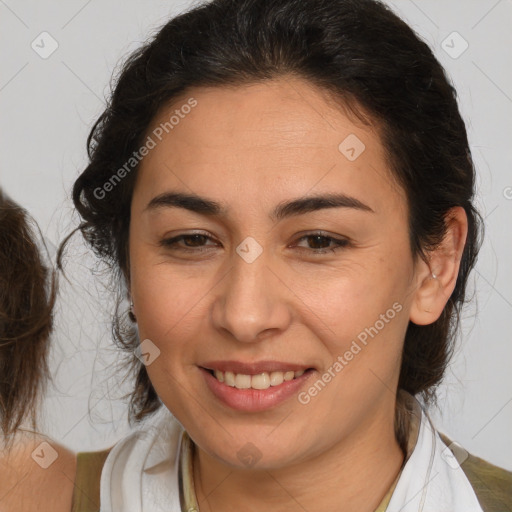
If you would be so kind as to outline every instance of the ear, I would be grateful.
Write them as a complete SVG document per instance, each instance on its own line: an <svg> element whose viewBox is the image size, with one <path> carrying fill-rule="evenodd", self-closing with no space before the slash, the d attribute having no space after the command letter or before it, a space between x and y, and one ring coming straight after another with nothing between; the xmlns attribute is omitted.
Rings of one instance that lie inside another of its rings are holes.
<svg viewBox="0 0 512 512"><path fill-rule="evenodd" d="M427 325L436 321L440 316L455 287L468 231L467 215L462 207L458 206L450 209L445 218L446 233L440 245L429 253L428 263L419 258L416 265L416 289L410 311L410 320L417 325Z"/></svg>
<svg viewBox="0 0 512 512"><path fill-rule="evenodd" d="M123 271L124 285L126 290L125 295L126 299L130 302L129 311L129 316L132 321L136 322L135 306L134 303L131 291L131 283L129 277L129 271Z"/></svg>
<svg viewBox="0 0 512 512"><path fill-rule="evenodd" d="M137 319L135 310L135 306L130 296L129 295L130 305L128 315L132 322L137 322Z"/></svg>

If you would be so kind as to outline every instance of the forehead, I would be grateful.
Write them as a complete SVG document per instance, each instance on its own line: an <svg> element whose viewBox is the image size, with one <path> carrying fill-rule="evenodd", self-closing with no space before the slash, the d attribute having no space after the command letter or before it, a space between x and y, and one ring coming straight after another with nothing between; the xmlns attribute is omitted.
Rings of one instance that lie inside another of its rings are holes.
<svg viewBox="0 0 512 512"><path fill-rule="evenodd" d="M305 81L293 77L234 87L194 88L159 112L146 133L156 143L141 163L136 188L148 200L169 188L189 189L200 195L219 198L224 202L249 208L268 203L268 207L291 196L302 196L309 192L320 193L336 191L352 195L364 195L374 205L376 210L393 207L404 200L402 191L393 181L382 144L375 128L358 122L354 116L348 116L344 108L324 91ZM196 102L193 108L185 107Z"/></svg>

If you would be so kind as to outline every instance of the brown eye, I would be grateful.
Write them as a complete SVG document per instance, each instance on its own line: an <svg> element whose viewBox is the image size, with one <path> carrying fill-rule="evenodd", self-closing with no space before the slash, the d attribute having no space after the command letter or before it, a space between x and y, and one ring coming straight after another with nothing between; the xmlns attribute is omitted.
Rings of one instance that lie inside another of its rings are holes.
<svg viewBox="0 0 512 512"><path fill-rule="evenodd" d="M302 237L299 240L299 242L303 241L307 241L308 248L304 249L314 254L324 254L328 252L334 252L347 246L350 242L346 239L340 239L332 237L319 233L313 233Z"/></svg>
<svg viewBox="0 0 512 512"><path fill-rule="evenodd" d="M193 252L197 253L204 252L204 244L209 240L214 240L207 235L200 233L192 233L190 234L183 234L173 238L163 239L160 243L161 246L175 250L185 252ZM181 241L184 245L179 245Z"/></svg>

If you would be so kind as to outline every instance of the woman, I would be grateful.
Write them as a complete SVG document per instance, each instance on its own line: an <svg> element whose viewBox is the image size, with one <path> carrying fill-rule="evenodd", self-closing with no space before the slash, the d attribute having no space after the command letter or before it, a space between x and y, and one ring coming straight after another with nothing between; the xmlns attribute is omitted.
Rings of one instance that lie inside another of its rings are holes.
<svg viewBox="0 0 512 512"><path fill-rule="evenodd" d="M69 511L73 492L73 484L76 461L75 454L47 437L36 432L38 399L42 394L49 376L48 363L49 341L53 323L53 309L57 292L55 276L46 266L37 246L37 237L32 228L29 215L0 189L0 417L2 434L2 452L0 456L0 511Z"/></svg>
<svg viewBox="0 0 512 512"><path fill-rule="evenodd" d="M89 135L89 165L74 184L73 199L83 221L79 229L96 253L110 263L120 282L119 305L130 299L130 315L116 315L116 336L131 355L137 378L130 409L141 428L107 452L78 455L77 487L101 502L101 511L228 510L483 511L512 507L512 474L468 454L434 429L423 405L432 402L450 357L468 277L480 247L480 218L473 205L475 171L454 90L428 46L382 3L371 0L213 0L169 21L151 41L131 56L119 77L110 103ZM75 510L81 510L81 495L75 495Z"/></svg>

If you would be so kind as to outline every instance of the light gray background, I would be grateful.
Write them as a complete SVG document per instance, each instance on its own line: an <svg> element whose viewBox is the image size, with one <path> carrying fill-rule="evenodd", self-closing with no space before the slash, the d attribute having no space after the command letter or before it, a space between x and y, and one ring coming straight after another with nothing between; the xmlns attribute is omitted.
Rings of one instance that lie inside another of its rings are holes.
<svg viewBox="0 0 512 512"><path fill-rule="evenodd" d="M476 289L475 299L464 315L462 340L440 391L439 411L432 411L439 429L477 455L512 471L512 270L512 177L511 166L512 68L510 60L512 9L511 0L489 1L396 0L388 2L431 46L451 77L457 89L478 173L479 205L486 222L486 238L471 286ZM54 0L0 0L0 33L1 63L0 86L0 183L7 193L30 211L40 225L51 250L77 223L69 197L72 183L86 163L85 141L91 126L103 107L103 98L108 95L110 78L118 62L174 14L186 9L192 3L160 0L100 0L58 2ZM71 282L62 281L52 356L52 370L56 378L43 404L43 430L76 451L108 447L127 432L125 404L119 397L129 390L129 383L122 384L112 373L119 358L110 338L109 315L110 299L105 279L101 279L101 268L92 274L95 262L77 235L70 248L71 261L66 267ZM46 30L60 45L51 56L43 60L30 46ZM462 48L459 36L449 36L456 30L470 46L456 59L444 52L442 45L445 39L455 53Z"/></svg>

